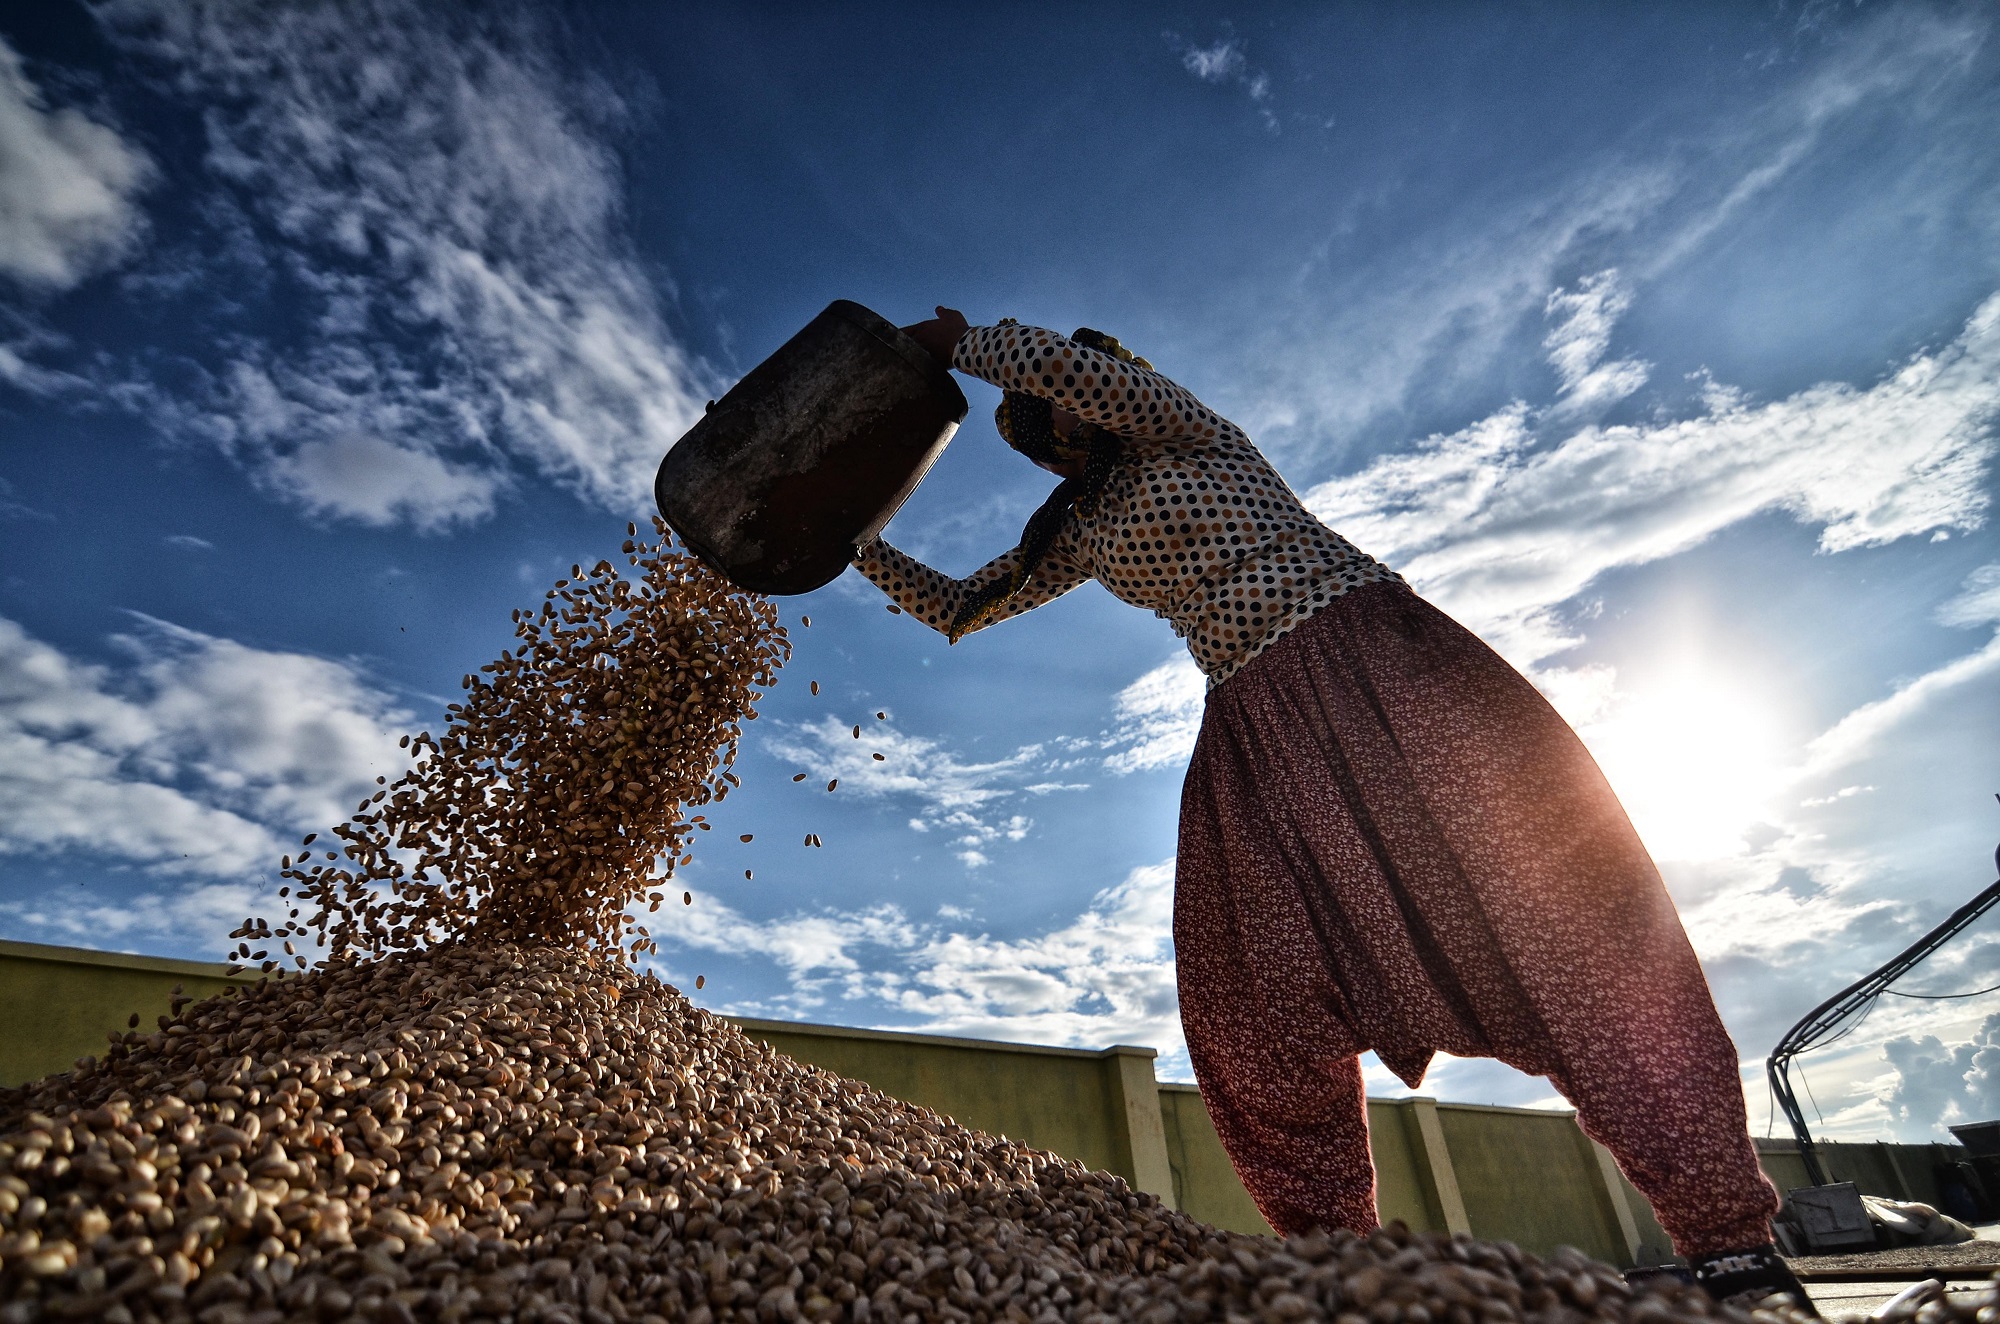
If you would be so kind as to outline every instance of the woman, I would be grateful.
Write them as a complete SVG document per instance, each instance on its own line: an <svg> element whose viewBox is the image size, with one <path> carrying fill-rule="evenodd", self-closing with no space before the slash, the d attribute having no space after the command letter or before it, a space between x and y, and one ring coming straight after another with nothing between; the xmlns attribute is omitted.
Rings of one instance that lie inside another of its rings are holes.
<svg viewBox="0 0 2000 1324"><path fill-rule="evenodd" d="M1089 578L1170 621L1210 680L1204 719L1183 789L1174 920L1182 1020L1204 1101L1241 1178L1272 1227L1289 1236L1317 1227L1369 1230L1377 1223L1359 1054L1369 1049L1413 1088L1435 1052L1495 1058L1551 1080L1646 1197L1701 1281L1720 1299L1803 1291L1769 1244L1776 1199L1749 1141L1735 1053L1660 876L1583 744L1531 685L1483 644L1310 514L1242 431L1098 332L1069 336L1009 323L972 329L955 310L907 331L945 364L1002 388L998 427L1011 446L1064 479L1013 550L961 581L933 571L878 540L860 551L856 564L902 608L953 639L1046 602Z"/></svg>

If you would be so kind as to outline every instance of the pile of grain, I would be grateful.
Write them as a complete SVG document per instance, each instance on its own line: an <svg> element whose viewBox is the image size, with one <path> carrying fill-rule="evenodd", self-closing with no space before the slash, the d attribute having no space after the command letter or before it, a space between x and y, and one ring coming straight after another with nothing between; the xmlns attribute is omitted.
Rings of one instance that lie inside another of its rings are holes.
<svg viewBox="0 0 2000 1324"><path fill-rule="evenodd" d="M175 1011L66 1074L0 1093L0 1324L56 1319L219 1323L500 1319L598 1324L659 1320L1188 1320L1337 1318L1343 1324L1484 1324L1694 1320L1716 1313L1697 1292L1634 1297L1616 1272L1571 1254L1545 1263L1507 1246L1393 1231L1273 1242L1203 1227L1105 1174L987 1135L770 1052L631 965L651 939L630 917L705 824L685 810L727 794L736 739L788 648L773 612L666 545L625 546L642 575L636 589L605 562L558 585L541 612L519 623L523 646L473 678L444 738L417 737L418 764L336 831L342 849L285 861L289 915L242 925L242 959L307 967L310 938L318 967Z"/></svg>
<svg viewBox="0 0 2000 1324"><path fill-rule="evenodd" d="M126 1035L101 1064L12 1093L0 1105L0 1204L8 1234L0 1244L0 1321L198 1319L208 1324L298 1320L959 1320L1340 1318L1344 1324L1471 1324L1692 1319L1715 1314L1697 1293L1635 1298L1615 1272L1572 1255L1544 1263L1507 1246L1397 1232L1273 1242L1201 1226L1110 1177L951 1121L776 1054L619 961L547 947L456 944L332 967L185 1009L155 1033Z"/></svg>

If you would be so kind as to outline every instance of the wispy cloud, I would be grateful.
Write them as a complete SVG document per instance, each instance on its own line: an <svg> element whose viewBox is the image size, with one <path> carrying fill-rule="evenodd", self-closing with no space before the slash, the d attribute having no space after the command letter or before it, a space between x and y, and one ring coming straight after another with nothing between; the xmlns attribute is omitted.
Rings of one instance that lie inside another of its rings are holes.
<svg viewBox="0 0 2000 1324"><path fill-rule="evenodd" d="M1282 459L1330 467L1350 448L1398 436L1412 412L1449 411L1478 398L1548 306L1549 292L1614 263L1626 287L1638 293L1674 274L1795 182L1888 116L1935 146L1909 162L1897 206L1970 218L1968 223L1990 228L2000 176L1976 145L1994 133L1990 99L1954 100L1992 34L1992 20L1977 9L1903 6L1856 21L1819 49L1795 78L1773 80L1772 93L1683 135L1647 137L1571 167L1569 173L1522 194L1485 197L1399 239L1354 250L1355 215L1335 216L1321 245L1297 273L1296 294L1282 309L1247 309L1225 352L1235 356L1228 398L1213 398ZM1633 382L1636 364L1616 363L1605 387ZM1363 216L1373 200L1363 197L1351 204Z"/></svg>
<svg viewBox="0 0 2000 1324"><path fill-rule="evenodd" d="M1651 368L1647 363L1630 359L1603 362L1616 323L1631 306L1632 290L1613 267L1583 279L1572 289L1558 289L1549 295L1544 312L1553 325L1542 343L1560 380L1558 408L1579 413L1608 405L1632 394L1645 384Z"/></svg>
<svg viewBox="0 0 2000 1324"><path fill-rule="evenodd" d="M1967 577L1959 594L1940 606L1937 615L1941 623L1957 626L2000 625L2000 563L1990 563L1977 569Z"/></svg>
<svg viewBox="0 0 2000 1324"><path fill-rule="evenodd" d="M1189 45L1182 52L1182 66L1202 81L1218 83L1230 81L1244 74L1246 61L1241 44L1233 38L1223 38L1206 47Z"/></svg>
<svg viewBox="0 0 2000 1324"><path fill-rule="evenodd" d="M858 726L829 717L783 729L767 743L772 754L804 766L814 779L839 780L841 793L888 800L906 806L912 830L939 833L948 838L961 862L973 868L991 862L985 850L999 842L1024 840L1032 826L1032 818L1019 808L1028 800L1051 791L1084 787L1048 778L1062 770L1041 744L1023 746L1001 760L968 762L938 739L901 732L893 723L868 719Z"/></svg>
<svg viewBox="0 0 2000 1324"><path fill-rule="evenodd" d="M1914 356L1872 387L1827 382L1762 405L1711 382L1701 412L1678 421L1580 429L1546 438L1537 412L1518 402L1449 435L1440 435L1307 492L1310 508L1367 550L1394 563L1419 588L1524 665L1569 647L1575 636L1553 611L1613 567L1643 564L1691 548L1751 515L1780 509L1818 527L1825 552L1879 545L1915 535L1977 529L1989 501L1983 485L1995 448L1992 425L2000 404L2000 295L1983 304L1949 346Z"/></svg>
<svg viewBox="0 0 2000 1324"><path fill-rule="evenodd" d="M13 499L14 487L4 479L0 479L0 519L21 519L47 523L53 522L54 515ZM4 366L0 366L0 380L5 378ZM5 350L0 348L0 359L5 357Z"/></svg>
<svg viewBox="0 0 2000 1324"><path fill-rule="evenodd" d="M191 6L117 0L96 11L115 41L162 72L159 91L203 112L210 256L184 245L177 289L246 285L281 293L252 319L220 302L194 361L123 384L120 395L177 432L210 439L269 491L326 517L436 529L484 516L524 471L619 511L642 509L659 454L697 417L712 377L672 336L663 318L660 279L631 249L618 162L605 141L625 110L607 85L571 75L558 52L561 32L518 11L460 11L396 0L341 5ZM272 306L290 310L276 327L263 318Z"/></svg>
<svg viewBox="0 0 2000 1324"><path fill-rule="evenodd" d="M148 156L111 126L74 107L51 108L43 91L28 76L19 53L0 37L0 275L34 291L50 292L69 288L128 255L145 231L136 197L155 173Z"/></svg>
<svg viewBox="0 0 2000 1324"><path fill-rule="evenodd" d="M1267 131L1278 132L1279 124L1272 105L1273 97L1269 73L1250 64L1246 42L1228 31L1207 45L1184 41L1177 33L1169 31L1163 35L1179 55L1182 68L1202 82L1239 87L1256 107Z"/></svg>
<svg viewBox="0 0 2000 1324"><path fill-rule="evenodd" d="M1112 752L1103 759L1107 769L1120 774L1183 766L1191 754L1198 735L1206 694L1206 679L1188 656L1181 655L1147 672L1118 692L1113 717L1114 725L1105 742Z"/></svg>
<svg viewBox="0 0 2000 1324"><path fill-rule="evenodd" d="M1828 776L1856 763L1874 751L1889 733L1924 709L1969 686L2000 676L2000 633L1983 647L1899 685L1892 694L1857 708L1807 746L1806 775Z"/></svg>

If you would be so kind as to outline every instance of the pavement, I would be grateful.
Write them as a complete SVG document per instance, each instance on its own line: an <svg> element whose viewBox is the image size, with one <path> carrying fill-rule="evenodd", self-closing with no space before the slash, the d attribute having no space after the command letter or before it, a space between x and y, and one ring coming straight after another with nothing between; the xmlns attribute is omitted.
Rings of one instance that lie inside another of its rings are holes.
<svg viewBox="0 0 2000 1324"><path fill-rule="evenodd" d="M1829 1320L1871 1315L1892 1298L1913 1285L1909 1280L1878 1282L1856 1281L1809 1282L1805 1285L1815 1307ZM1959 1281L1946 1283L1947 1295L1953 1297L1967 1296L1987 1290L1987 1283L1977 1281Z"/></svg>
<svg viewBox="0 0 2000 1324"><path fill-rule="evenodd" d="M1926 1262L1963 1272L1968 1259L1977 1256L1972 1243L1961 1243L1955 1246L1904 1249L1865 1256L1838 1257L1842 1265L1881 1262L1885 1270L1893 1267L1901 1276L1894 1279L1872 1280L1806 1281L1804 1285L1816 1308L1829 1319L1870 1315L1914 1282L1908 1275ZM1978 1279L1946 1280L1948 1296L1966 1296L1986 1290L1989 1283ZM2000 1242L2000 1222L1974 1226L1976 1242ZM1795 1269L1810 1272L1816 1261L1822 1264L1835 1257L1818 1257L1793 1262ZM2000 1248L1994 1248L1993 1260L2000 1264Z"/></svg>

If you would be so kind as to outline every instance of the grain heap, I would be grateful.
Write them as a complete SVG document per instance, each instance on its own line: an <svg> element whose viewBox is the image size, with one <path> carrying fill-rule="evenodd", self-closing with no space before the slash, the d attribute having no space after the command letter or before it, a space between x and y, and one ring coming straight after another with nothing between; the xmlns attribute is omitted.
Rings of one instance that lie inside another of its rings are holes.
<svg viewBox="0 0 2000 1324"><path fill-rule="evenodd" d="M241 956L273 962L255 943L321 939L327 959L307 972L192 1005L180 998L155 1031L118 1035L104 1058L0 1095L0 1324L56 1319L267 1324L280 1320L755 1321L1339 1319L1344 1324L1493 1324L1695 1320L1718 1313L1688 1291L1636 1298L1613 1271L1574 1255L1543 1263L1511 1247L1393 1231L1276 1242L1209 1229L1104 1176L776 1055L631 965L651 941L625 914L652 889L655 857L679 862L700 820L682 811L726 794L739 727L786 652L768 605L732 590L663 542L626 551L645 572L634 590L606 564L573 575L521 629L524 646L473 679L444 739L419 736L413 772L364 803L328 860L286 860L299 905L279 923L246 921Z"/></svg>
<svg viewBox="0 0 2000 1324"><path fill-rule="evenodd" d="M183 1009L156 1033L126 1035L103 1062L11 1092L0 1106L1 1319L199 1320L206 1324L300 1320L844 1320L1339 1319L1345 1324L1613 1324L1716 1318L1697 1293L1635 1297L1614 1271L1569 1253L1544 1263L1509 1246L1394 1231L1275 1242L1203 1227L1105 1174L984 1134L772 1052L621 961L555 948L456 943L331 967Z"/></svg>

